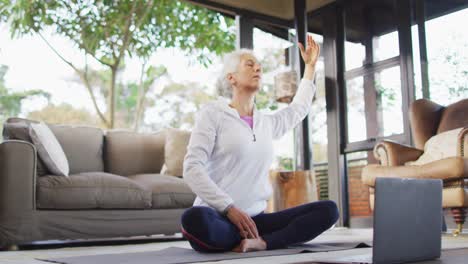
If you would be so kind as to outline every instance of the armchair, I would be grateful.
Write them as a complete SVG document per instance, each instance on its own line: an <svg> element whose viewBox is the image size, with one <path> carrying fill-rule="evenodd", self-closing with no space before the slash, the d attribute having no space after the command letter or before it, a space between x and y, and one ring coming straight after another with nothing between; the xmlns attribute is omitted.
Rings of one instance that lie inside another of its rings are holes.
<svg viewBox="0 0 468 264"><path fill-rule="evenodd" d="M373 153L380 164L371 164L365 167L362 172L362 180L370 189L370 205L373 210L375 178L379 177L424 178L442 179L444 184L443 193L443 207L451 210L454 220L457 225L454 235L461 234L466 215L468 203L468 98L445 107L426 99L421 99L413 102L410 107L409 114L412 135L415 147L408 146L385 140L375 145ZM456 143L456 155L451 157L445 157L425 164L411 165L405 163L416 160L424 154L424 145L432 136L461 127L460 133L450 140Z"/></svg>

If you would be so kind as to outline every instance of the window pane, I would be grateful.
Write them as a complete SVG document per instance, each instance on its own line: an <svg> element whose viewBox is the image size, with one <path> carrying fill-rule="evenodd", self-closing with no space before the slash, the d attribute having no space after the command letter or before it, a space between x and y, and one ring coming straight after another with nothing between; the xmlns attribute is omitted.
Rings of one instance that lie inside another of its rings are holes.
<svg viewBox="0 0 468 264"><path fill-rule="evenodd" d="M365 140L367 138L366 127L366 122L364 104L364 94L363 77L356 77L358 78L351 79L346 82L347 95L347 99L348 135L349 142L353 142Z"/></svg>
<svg viewBox="0 0 468 264"><path fill-rule="evenodd" d="M395 31L381 36L378 36L374 37L373 42L373 48L374 62L380 61L394 57L399 55L399 46L398 33L399 32Z"/></svg>
<svg viewBox="0 0 468 264"><path fill-rule="evenodd" d="M327 130L327 114L326 110L325 87L324 64L323 60L318 60L316 67L316 76L315 83L317 88L315 96L313 101L311 113L308 115L309 121L309 138L311 139L311 143L313 147L313 159L314 163L327 162L327 147L328 143Z"/></svg>
<svg viewBox="0 0 468 264"><path fill-rule="evenodd" d="M466 32L466 24L468 13L468 7L464 9L431 19L425 22L428 60L430 95L431 99L440 104L446 105L468 97L468 35ZM426 1L426 15L430 17L431 12L437 12L434 8L438 3L441 8L445 5L440 5L440 1Z"/></svg>
<svg viewBox="0 0 468 264"><path fill-rule="evenodd" d="M347 41L345 43L345 69L348 70L355 68L361 67L364 63L365 59L365 46L360 43L355 43Z"/></svg>
<svg viewBox="0 0 468 264"><path fill-rule="evenodd" d="M369 138L387 136L403 133L403 121L401 87L400 67L398 66L382 70L374 74L370 74L354 78L347 81L347 95L348 127L348 134L349 142L361 141ZM365 83L371 91L375 91L375 93L369 92L369 94L365 94Z"/></svg>
<svg viewBox="0 0 468 264"><path fill-rule="evenodd" d="M402 99L401 92L401 88L400 67L399 66L386 69L375 75L376 90L381 103L378 105L377 109L382 112L382 117L379 121L379 131L383 132L383 137L384 136L389 136L393 134L399 134L403 133ZM380 132L378 136L382 135Z"/></svg>

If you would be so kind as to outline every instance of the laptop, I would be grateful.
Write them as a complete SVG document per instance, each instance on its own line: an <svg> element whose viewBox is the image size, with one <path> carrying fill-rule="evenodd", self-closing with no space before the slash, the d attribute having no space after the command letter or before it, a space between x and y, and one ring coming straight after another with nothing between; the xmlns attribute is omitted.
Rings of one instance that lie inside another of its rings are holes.
<svg viewBox="0 0 468 264"><path fill-rule="evenodd" d="M331 263L372 263L379 264L415 262L440 258L441 254L442 218L442 180L389 178L377 178L375 188L374 224L372 254L336 258Z"/></svg>

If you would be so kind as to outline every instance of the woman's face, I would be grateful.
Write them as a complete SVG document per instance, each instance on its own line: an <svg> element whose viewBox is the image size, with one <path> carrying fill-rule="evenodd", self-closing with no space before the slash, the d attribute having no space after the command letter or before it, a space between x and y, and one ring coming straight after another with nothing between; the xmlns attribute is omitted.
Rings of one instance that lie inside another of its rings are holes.
<svg viewBox="0 0 468 264"><path fill-rule="evenodd" d="M260 64L254 56L250 54L242 54L241 57L240 62L235 73L231 73L227 76L232 85L236 87L241 89L245 89L249 91L257 91L260 87L262 75L262 69Z"/></svg>

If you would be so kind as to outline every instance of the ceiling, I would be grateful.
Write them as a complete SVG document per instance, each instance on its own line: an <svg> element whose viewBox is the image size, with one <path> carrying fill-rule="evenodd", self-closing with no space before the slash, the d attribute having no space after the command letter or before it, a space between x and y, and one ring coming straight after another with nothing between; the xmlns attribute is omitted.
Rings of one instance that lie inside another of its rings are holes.
<svg viewBox="0 0 468 264"><path fill-rule="evenodd" d="M192 3L197 5L204 6L210 9L221 12L234 14L233 10L241 10L260 14L286 20L293 20L294 16L294 0L205 0L188 0ZM307 13L318 9L330 3L334 2L334 0L306 0L306 5Z"/></svg>
<svg viewBox="0 0 468 264"><path fill-rule="evenodd" d="M243 15L252 19L254 26L287 40L288 36L287 29L294 27L294 0L184 0L196 5L205 7L211 10L219 12L229 16L234 16L238 14ZM379 36L397 30L398 18L401 11L395 5L395 0L350 0L341 2L346 12L345 21L346 40L354 42L363 42L370 36ZM313 11L323 11L324 7L337 1L334 0L306 0L306 11L308 15L308 31L321 34L324 26L322 17L327 15L327 13ZM425 0L425 13L426 19L431 19L447 13L453 12L458 9L466 8L468 4L468 0ZM415 25L415 19L410 22Z"/></svg>

